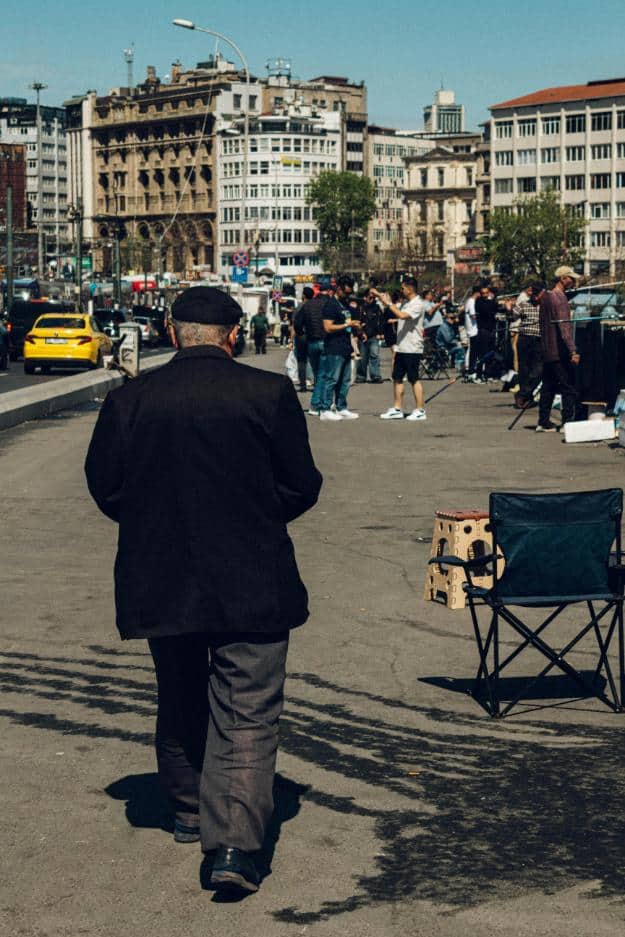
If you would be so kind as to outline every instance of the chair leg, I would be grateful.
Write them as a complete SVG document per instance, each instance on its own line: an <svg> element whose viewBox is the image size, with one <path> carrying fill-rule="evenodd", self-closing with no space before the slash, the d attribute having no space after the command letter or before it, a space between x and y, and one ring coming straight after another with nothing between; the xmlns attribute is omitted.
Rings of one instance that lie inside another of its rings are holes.
<svg viewBox="0 0 625 937"><path fill-rule="evenodd" d="M493 695L491 679L488 666L488 655L493 635L492 620L485 641L483 640L473 600L469 595L469 604L480 661L478 672L471 691L471 695L486 711L489 715L493 716L495 711L495 703ZM482 700L480 692L481 684L485 684L489 700Z"/></svg>
<svg viewBox="0 0 625 937"><path fill-rule="evenodd" d="M618 634L619 656L620 703L621 710L625 704L625 656L624 639L623 616L623 599L620 599L617 604L617 622Z"/></svg>
<svg viewBox="0 0 625 937"><path fill-rule="evenodd" d="M499 615L496 608L493 612L493 619L492 626L494 635L493 640L493 690L494 708L493 717L500 717L499 679L500 668L499 651Z"/></svg>
<svg viewBox="0 0 625 937"><path fill-rule="evenodd" d="M612 639L617 621L618 613L618 608L615 609L612 619L606 633L605 642L602 636L601 632L595 612L593 603L590 600L587 604L591 615L591 620L594 626L595 635L600 652L599 660L593 680L593 685L596 684L601 674L602 669L605 669L606 676L608 680L614 703L619 711L621 708L621 700L617 691L609 661L607 655Z"/></svg>

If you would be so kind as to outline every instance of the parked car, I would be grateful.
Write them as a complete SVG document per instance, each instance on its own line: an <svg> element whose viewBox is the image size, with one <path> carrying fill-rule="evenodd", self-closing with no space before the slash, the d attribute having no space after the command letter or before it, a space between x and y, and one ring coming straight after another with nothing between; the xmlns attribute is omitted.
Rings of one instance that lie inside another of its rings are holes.
<svg viewBox="0 0 625 937"><path fill-rule="evenodd" d="M21 300L15 300L11 305L6 325L8 336L8 344L10 360L14 361L23 355L24 343L25 336L32 328L37 319L45 314L61 314L75 311L75 304L61 301L43 300Z"/></svg>
<svg viewBox="0 0 625 937"><path fill-rule="evenodd" d="M100 328L94 316L79 313L41 315L24 338L24 373L33 374L38 366L45 373L49 373L52 368L98 368L103 365L103 355L112 353L113 342Z"/></svg>
<svg viewBox="0 0 625 937"><path fill-rule="evenodd" d="M145 345L151 347L155 347L159 345L160 341L159 333L154 323L151 318L147 316L135 315L132 320L140 326L140 335L141 345Z"/></svg>

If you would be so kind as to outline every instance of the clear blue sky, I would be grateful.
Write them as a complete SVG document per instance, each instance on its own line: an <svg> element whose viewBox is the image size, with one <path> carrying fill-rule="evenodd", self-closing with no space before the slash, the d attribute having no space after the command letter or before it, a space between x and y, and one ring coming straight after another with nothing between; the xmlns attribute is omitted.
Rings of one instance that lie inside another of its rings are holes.
<svg viewBox="0 0 625 937"><path fill-rule="evenodd" d="M231 36L247 54L251 71L262 76L267 58L291 57L295 76L306 78L321 74L344 75L368 85L370 121L403 128L422 127L422 110L442 81L456 92L458 101L465 104L469 129L488 117L488 105L544 87L625 75L625 0L518 0L514 3L504 0L390 0L312 0L308 3L288 3L268 0L255 4L221 0L110 0L97 4L83 0L43 3L39 0L3 3L0 37L0 96L33 96L27 85L36 79L49 84L41 100L54 105L91 87L104 94L111 87L125 83L126 68L121 50L135 42L135 81L143 79L147 64L154 64L162 77L177 57L188 68L215 50L211 37L171 27L173 17L187 18Z"/></svg>

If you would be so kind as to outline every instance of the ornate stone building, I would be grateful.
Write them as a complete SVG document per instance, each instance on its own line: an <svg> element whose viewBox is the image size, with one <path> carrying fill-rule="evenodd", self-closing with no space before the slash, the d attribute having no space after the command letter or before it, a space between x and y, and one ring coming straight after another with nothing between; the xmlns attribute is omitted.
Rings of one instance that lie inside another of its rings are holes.
<svg viewBox="0 0 625 937"><path fill-rule="evenodd" d="M250 85L250 101L246 102L246 85L236 67L218 57L184 73L176 62L167 85L159 80L151 66L144 84L132 89L118 89L103 97L95 97L90 129L93 170L94 267L105 272L110 271L115 238L119 238L122 267L128 270L168 270L184 273L201 264L214 270L215 261L217 194L213 182L215 174L214 127L218 116L238 117L248 106L251 113L258 111L260 96L255 78Z"/></svg>

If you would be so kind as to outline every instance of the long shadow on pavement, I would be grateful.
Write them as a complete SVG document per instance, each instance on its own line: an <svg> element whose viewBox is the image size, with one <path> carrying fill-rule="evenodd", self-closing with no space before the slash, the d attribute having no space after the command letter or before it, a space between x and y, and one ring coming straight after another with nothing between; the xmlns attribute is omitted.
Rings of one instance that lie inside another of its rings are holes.
<svg viewBox="0 0 625 937"><path fill-rule="evenodd" d="M277 920L303 925L382 902L421 899L451 908L474 906L493 899L508 899L534 889L549 893L583 882L596 881L595 896L622 898L625 893L625 824L622 806L625 799L624 730L618 715L611 726L561 725L545 721L495 725L481 715L467 715L433 707L410 705L396 699L331 683L313 674L290 674L290 693L282 722L282 748L294 757L338 776L354 783L354 788L380 790L380 802L300 785L284 779L285 787L277 786L278 811L268 838L266 873L283 823L309 801L327 810L365 819L372 824L379 846L373 874L352 876L349 896L339 901L322 901L314 908L285 907L273 913ZM21 695L29 708L0 708L0 714L15 724L66 734L152 745L152 725L142 727L155 713L154 683L136 657L96 655L64 659L9 651L0 655L0 685L4 692ZM144 817L151 824L164 824L151 778L122 779L108 792L127 801L131 823L130 803L145 794ZM114 716L134 717L133 728L119 727ZM53 703L46 712L37 709L36 701ZM383 806L388 793L398 808Z"/></svg>

